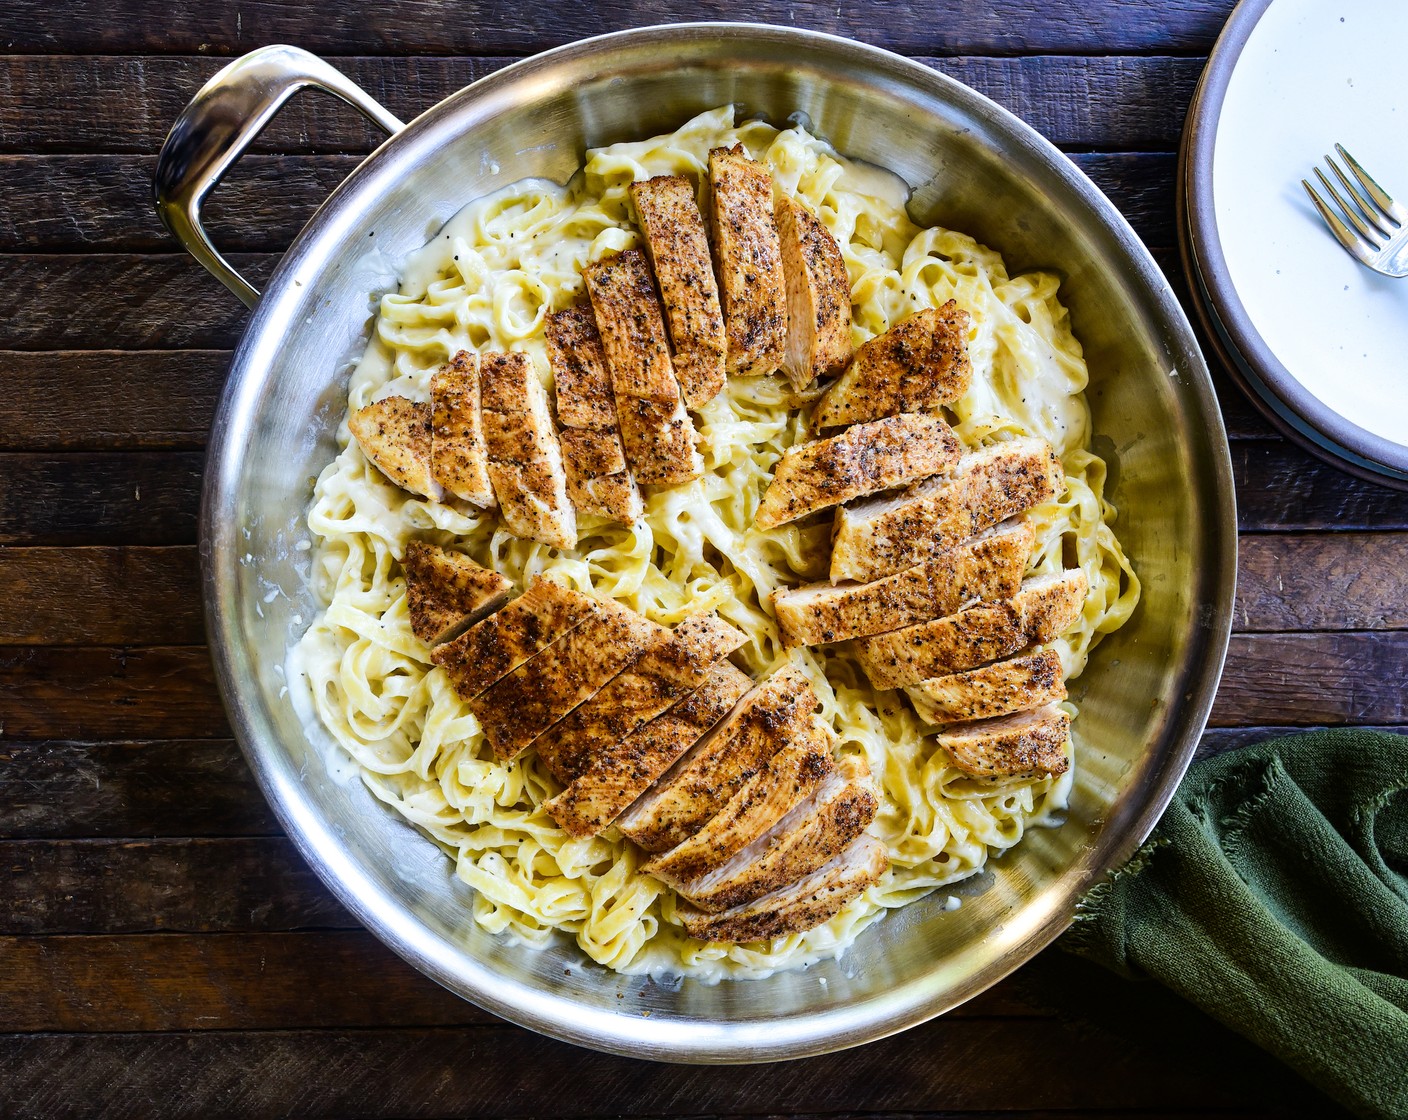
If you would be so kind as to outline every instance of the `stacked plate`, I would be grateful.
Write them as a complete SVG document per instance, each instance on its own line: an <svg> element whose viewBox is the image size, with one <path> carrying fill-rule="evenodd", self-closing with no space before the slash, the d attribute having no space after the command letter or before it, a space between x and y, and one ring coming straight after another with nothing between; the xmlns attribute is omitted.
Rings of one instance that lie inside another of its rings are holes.
<svg viewBox="0 0 1408 1120"><path fill-rule="evenodd" d="M1395 199L1408 204L1408 86L1391 60L1408 48L1408 4L1401 0L1363 0L1335 5L1319 0L1241 0L1220 38L1193 99L1180 158L1178 211L1184 267L1207 335L1255 404L1285 434L1347 472L1408 490L1408 280L1380 276L1352 259L1331 235L1301 187L1340 142Z"/></svg>

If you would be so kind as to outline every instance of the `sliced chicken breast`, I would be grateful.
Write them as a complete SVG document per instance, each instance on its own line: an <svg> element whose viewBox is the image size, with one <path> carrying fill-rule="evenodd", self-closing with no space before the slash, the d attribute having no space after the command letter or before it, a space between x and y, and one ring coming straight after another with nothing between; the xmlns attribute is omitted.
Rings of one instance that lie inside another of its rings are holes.
<svg viewBox="0 0 1408 1120"><path fill-rule="evenodd" d="M871 583L816 584L773 592L772 601L785 646L816 645L887 632L954 613L972 600L1006 598L1017 592L1036 537L1029 523L1013 521L987 531L923 563Z"/></svg>
<svg viewBox="0 0 1408 1120"><path fill-rule="evenodd" d="M512 759L631 664L659 634L666 631L633 610L609 600L596 600L593 615L467 703L499 759Z"/></svg>
<svg viewBox="0 0 1408 1120"><path fill-rule="evenodd" d="M483 509L495 509L498 503L488 472L488 458L482 430L478 354L462 350L432 376L430 384L432 415L431 462L434 477L448 493Z"/></svg>
<svg viewBox="0 0 1408 1120"><path fill-rule="evenodd" d="M661 176L631 184L630 191L666 312L673 351L673 365L687 408L696 410L724 389L727 340L707 234L691 181L681 176Z"/></svg>
<svg viewBox="0 0 1408 1120"><path fill-rule="evenodd" d="M1067 695L1059 656L1053 651L1045 650L1025 654L975 669L922 681L906 689L920 718L934 724L990 718L1028 710L1065 699Z"/></svg>
<svg viewBox="0 0 1408 1120"><path fill-rule="evenodd" d="M699 830L769 759L809 724L818 702L805 675L790 665L765 680L744 697L726 719L705 736L615 822L622 833L648 851L657 852L674 847Z"/></svg>
<svg viewBox="0 0 1408 1120"><path fill-rule="evenodd" d="M481 566L463 554L449 551L423 541L413 540L407 544L402 563L407 585L407 603L413 632L427 645L432 646L445 642L505 603L512 589L512 583L503 576Z"/></svg>
<svg viewBox="0 0 1408 1120"><path fill-rule="evenodd" d="M1034 777L1063 774L1070 766L1067 750L1070 730L1070 717L1054 704L1039 709L955 726L937 735L937 741L950 755L958 768L975 777L993 779Z"/></svg>
<svg viewBox="0 0 1408 1120"><path fill-rule="evenodd" d="M635 662L540 740L537 754L558 780L566 784L597 764L605 761L631 733L672 706L676 701L703 684L711 669L723 658L746 642L746 636L711 612L688 617L671 630L660 632Z"/></svg>
<svg viewBox="0 0 1408 1120"><path fill-rule="evenodd" d="M566 789L546 803L545 808L564 829L577 836L592 835L611 824L656 781L687 750L728 715L754 684L750 678L725 660L712 668L701 686L678 701L665 712L631 732L609 751L599 752Z"/></svg>
<svg viewBox="0 0 1408 1120"><path fill-rule="evenodd" d="M360 409L348 418L349 429L366 458L395 485L434 501L442 501L444 490L433 476L431 457L433 415L431 406L398 396L389 396Z"/></svg>
<svg viewBox="0 0 1408 1120"><path fill-rule="evenodd" d="M878 812L878 797L864 762L846 756L809 796L797 805L763 835L705 873L673 884L680 893L701 910L717 912L743 905L805 877L844 851L868 826Z"/></svg>
<svg viewBox="0 0 1408 1120"><path fill-rule="evenodd" d="M1013 597L996 602L978 604L947 617L856 641L854 647L859 661L875 688L897 688L976 667L1011 654L1029 645L1046 643L1063 633L1078 618L1088 590L1088 581L1083 569L1072 569L1065 572L1026 579Z"/></svg>
<svg viewBox="0 0 1408 1120"><path fill-rule="evenodd" d="M773 210L779 236L787 295L788 325L783 367L795 389L802 390L817 378L839 372L852 357L851 326L852 314L849 276L840 246L823 223L802 205L780 192Z"/></svg>
<svg viewBox="0 0 1408 1120"><path fill-rule="evenodd" d="M702 474L703 462L695 447L695 431L680 396L680 388L670 359L661 309L644 255L639 250L630 250L587 266L584 275L610 376L628 462L638 482L647 485L678 485Z"/></svg>
<svg viewBox="0 0 1408 1120"><path fill-rule="evenodd" d="M620 436L616 433L581 429L565 429L559 434L567 477L569 497L579 514L598 516L622 524L633 525L643 515L643 500L637 485L627 466Z"/></svg>
<svg viewBox="0 0 1408 1120"><path fill-rule="evenodd" d="M575 547L577 536L575 511L569 499L560 446L545 394L530 356L522 353L490 353L480 356L481 413L490 476L505 526L516 536L565 550Z"/></svg>
<svg viewBox="0 0 1408 1120"><path fill-rule="evenodd" d="M598 600L539 576L522 595L474 625L454 640L433 650L432 661L445 669L457 695L467 702L532 658L554 641L596 615Z"/></svg>
<svg viewBox="0 0 1408 1120"><path fill-rule="evenodd" d="M596 324L589 307L574 307L548 316L547 331L548 354L555 381L558 420L564 427L560 437L570 499L579 514L595 515L624 524L633 524L644 512L640 492L627 464L608 370Z"/></svg>
<svg viewBox="0 0 1408 1120"><path fill-rule="evenodd" d="M839 435L794 446L784 453L754 517L757 528L769 529L857 497L908 484L947 470L959 461L964 446L948 425L937 416L906 414L852 427Z"/></svg>
<svg viewBox="0 0 1408 1120"><path fill-rule="evenodd" d="M550 366L553 372L558 421L563 427L600 431L615 431L619 426L610 375L598 330L591 309L584 306L576 306L547 315L545 335Z"/></svg>
<svg viewBox="0 0 1408 1120"><path fill-rule="evenodd" d="M1042 438L1022 437L966 453L947 476L930 478L894 495L877 496L840 509L835 518L830 576L833 583L846 579L868 581L908 568L945 550L988 527L1058 496L1065 487L1064 471L1052 447Z"/></svg>
<svg viewBox="0 0 1408 1120"><path fill-rule="evenodd" d="M845 850L817 870L794 883L738 907L712 914L685 903L677 911L687 935L702 941L729 943L752 943L812 929L831 919L867 888L880 880L890 864L884 844L874 837L864 833Z"/></svg>
<svg viewBox="0 0 1408 1120"><path fill-rule="evenodd" d="M816 406L812 421L819 427L848 424L897 413L934 410L963 396L971 385L972 371L968 353L969 314L951 300L939 308L917 312L861 346L841 378L827 390Z"/></svg>
<svg viewBox="0 0 1408 1120"><path fill-rule="evenodd" d="M832 753L835 735L819 723L803 729L799 736L772 756L766 766L743 786L699 831L669 851L653 857L641 869L674 886L703 874L727 860L763 836L802 801L811 796L833 769Z"/></svg>
<svg viewBox="0 0 1408 1120"><path fill-rule="evenodd" d="M727 372L735 376L768 375L782 366L786 347L787 321L786 285L778 232L773 214L772 175L767 165L748 159L740 144L730 149L718 148L709 152L709 175L713 204L713 247L728 341Z"/></svg>

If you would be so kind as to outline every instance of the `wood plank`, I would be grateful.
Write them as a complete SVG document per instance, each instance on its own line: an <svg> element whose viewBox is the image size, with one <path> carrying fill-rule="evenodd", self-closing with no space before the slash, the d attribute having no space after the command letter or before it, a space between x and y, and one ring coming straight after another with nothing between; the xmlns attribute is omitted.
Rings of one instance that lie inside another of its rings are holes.
<svg viewBox="0 0 1408 1120"><path fill-rule="evenodd" d="M10 205L0 216L0 252L54 252L88 248L103 252L169 252L175 244L149 204L155 156L103 155L0 156L0 176L6 183ZM241 161L221 185L206 212L206 225L215 243L224 251L284 251L331 190L360 162L355 155L252 155ZM1173 189L1175 157L1166 153L1076 153L1074 160L1116 204L1147 243L1164 247L1175 246Z"/></svg>
<svg viewBox="0 0 1408 1120"><path fill-rule="evenodd" d="M1193 1045L1177 1038L1156 1042L1135 1024L1120 1035L1047 1020L970 1020L942 1017L895 1037L823 1057L784 1063L727 1067L673 1066L602 1055L510 1028L416 1029L7 1036L0 1043L0 1097L14 1114L62 1118L100 1113L114 1118L183 1115L409 1118L455 1116L697 1116L865 1112L1023 1110L1032 1103L1085 1116L1103 1109L1263 1108L1284 1116L1326 1116L1326 1102L1268 1058L1216 1031L1203 1031L1218 1044L1178 1061Z"/></svg>
<svg viewBox="0 0 1408 1120"><path fill-rule="evenodd" d="M9 1031L146 1031L444 1026L497 1024L501 1021L424 977L365 930L224 935L146 934L0 938L0 954L8 965L0 974L0 1019ZM951 1013L964 1018L1052 1018L1054 1010L1033 1006L1009 984L1002 984Z"/></svg>
<svg viewBox="0 0 1408 1120"><path fill-rule="evenodd" d="M1235 628L1244 631L1279 631L1408 629L1408 533L1339 533L1308 535L1244 535L1239 542L1239 564Z"/></svg>
<svg viewBox="0 0 1408 1120"><path fill-rule="evenodd" d="M221 739L231 736L215 684L213 667L205 647L162 647L135 649L107 647L10 647L0 647L0 731L8 741L40 740Z"/></svg>
<svg viewBox="0 0 1408 1120"><path fill-rule="evenodd" d="M198 556L195 547L101 547L11 548L0 551L0 581L12 591L0 603L0 645L197 645L204 641ZM1239 578L1234 628L1240 632L1408 629L1408 533L1331 532L1245 535L1239 541Z"/></svg>
<svg viewBox="0 0 1408 1120"><path fill-rule="evenodd" d="M11 298L5 345L14 350L234 349L249 314L240 302L186 253L174 252L162 255L88 254L57 255L39 254L0 255L0 270L10 283ZM228 254L232 265L258 287L277 263L277 254Z"/></svg>
<svg viewBox="0 0 1408 1120"><path fill-rule="evenodd" d="M227 350L0 352L0 379L7 413L25 416L25 423L0 425L0 451L76 450L199 449L203 446L232 355ZM1243 394L1214 367L1214 381L1229 433L1234 438L1277 438L1273 429L1256 413Z"/></svg>
<svg viewBox="0 0 1408 1120"><path fill-rule="evenodd" d="M9 548L0 550L0 585L8 590L0 600L0 643L58 645L201 644L204 640L198 555L194 547L158 548L79 547L75 548Z"/></svg>
<svg viewBox="0 0 1408 1120"><path fill-rule="evenodd" d="M921 56L917 59L965 83L1018 114L1058 145L1082 149L1172 151L1177 147L1189 101L1205 60L1185 57L1110 57L1046 53L1037 57ZM54 56L0 55L0 103L12 107L12 115L0 120L0 151L12 153L121 152L152 156L193 93L229 60L204 56ZM405 121L511 60L456 53L453 57L342 57L333 64ZM366 152L382 141L382 135L350 108L331 98L305 94L292 100L254 144L255 152ZM55 88L64 88L64 98L53 97Z"/></svg>
<svg viewBox="0 0 1408 1120"><path fill-rule="evenodd" d="M0 883L0 936L62 933L205 932L273 931L306 928L355 928L358 924L330 894L284 836L263 838L122 840L33 840L0 842L0 865L7 871Z"/></svg>
<svg viewBox="0 0 1408 1120"><path fill-rule="evenodd" d="M0 450L203 449L231 356L230 351L60 351L32 353L0 350L0 377L5 413L25 421L0 425Z"/></svg>
<svg viewBox="0 0 1408 1120"><path fill-rule="evenodd" d="M1370 632L1234 635L1209 724L1215 727L1254 725L1353 725L1408 724L1408 631Z"/></svg>
<svg viewBox="0 0 1408 1120"><path fill-rule="evenodd" d="M281 829L252 776L236 743L228 740L77 742L71 741L7 742L0 745L0 839L41 839L280 835Z"/></svg>
<svg viewBox="0 0 1408 1120"><path fill-rule="evenodd" d="M0 176L5 180L10 203L0 218L0 252L71 250L169 252L177 244L156 215L151 199L156 156L110 155L0 156ZM240 161L220 185L204 212L204 223L214 243L224 251L284 251L324 199L361 160L361 156L330 155L316 156L252 155Z"/></svg>
<svg viewBox="0 0 1408 1120"><path fill-rule="evenodd" d="M1317 727L1259 726L1234 728L1209 728L1204 734L1195 753L1195 762L1244 747L1259 744L1286 736L1326 729ZM1400 726L1361 727L1364 730L1372 730L1398 734L1408 734L1408 728Z"/></svg>
<svg viewBox="0 0 1408 1120"><path fill-rule="evenodd" d="M392 12L373 3L346 3L329 10L313 10L281 0L255 0L193 10L165 8L159 0L129 0L119 21L96 0L74 0L64 20L54 20L38 0L12 0L6 48L16 53L177 53L238 54L271 42L293 42L323 54L524 54L610 31L707 17L730 18L737 12L704 10L687 0L534 7L477 2L460 5L457 18L448 21L436 0L405 0ZM995 0L976 8L962 0L944 0L922 7L891 9L882 20L866 5L838 6L819 0L759 0L746 13L748 20L818 30L907 53L1032 53L1208 50L1231 10L1234 0L1179 0L1167 3L1121 0Z"/></svg>
<svg viewBox="0 0 1408 1120"><path fill-rule="evenodd" d="M0 453L0 478L0 542L25 545L182 545L196 542L203 457L193 452L87 452L66 454ZM1240 528L1245 531L1408 530L1408 494L1352 478L1282 440L1234 441L1231 446Z"/></svg>
<svg viewBox="0 0 1408 1120"><path fill-rule="evenodd" d="M157 545L191 544L195 541L204 456L196 452L81 452L56 454L0 453L0 544L87 545L118 544Z"/></svg>

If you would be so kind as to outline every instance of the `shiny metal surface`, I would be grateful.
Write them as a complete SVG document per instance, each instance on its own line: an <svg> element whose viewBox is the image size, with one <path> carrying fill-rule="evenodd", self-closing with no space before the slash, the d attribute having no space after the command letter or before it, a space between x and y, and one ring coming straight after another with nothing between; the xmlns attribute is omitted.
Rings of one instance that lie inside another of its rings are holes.
<svg viewBox="0 0 1408 1120"><path fill-rule="evenodd" d="M276 44L248 54L221 70L197 93L171 129L159 155L153 183L156 208L165 225L200 263L250 307L256 303L260 295L222 256L211 241L200 220L200 209L209 194L291 95L310 87L342 98L391 135L405 126L336 69L304 50Z"/></svg>
<svg viewBox="0 0 1408 1120"><path fill-rule="evenodd" d="M1379 273L1396 278L1408 277L1408 210L1394 201L1341 145L1335 144L1336 149L1349 171L1348 175L1330 154L1323 158L1343 188L1344 197L1318 166L1313 170L1325 192L1334 200L1339 212L1328 205L1310 183L1303 179L1302 184L1322 218L1341 245L1359 262ZM1345 218L1355 228L1353 233L1345 224Z"/></svg>
<svg viewBox="0 0 1408 1120"><path fill-rule="evenodd" d="M1235 572L1235 518L1228 446L1204 362L1166 280L1112 205L1044 139L986 99L923 66L853 42L784 28L720 24L644 29L577 43L505 69L435 106L366 160L320 209L275 271L238 350L212 434L201 523L209 634L231 721L262 787L302 854L358 918L425 974L497 1014L567 1041L636 1057L699 1062L762 1061L820 1053L872 1040L930 1018L982 991L1048 944L1067 926L1080 893L1131 854L1151 829L1186 767L1208 715L1228 639ZM1097 451L1108 459L1119 534L1144 579L1145 598L1132 623L1099 647L1086 674L1074 683L1079 778L1064 827L1035 831L980 878L954 888L964 905L946 912L943 893L883 918L842 960L763 980L710 985L622 977L589 963L567 942L537 953L484 933L468 919L470 894L442 853L348 778L326 735L285 690L285 650L317 609L306 590L303 516L313 479L333 454L349 362L360 352L379 294L395 286L395 265L468 201L526 175L565 180L580 165L584 148L674 128L694 113L728 102L781 123L797 113L845 154L894 170L913 187L913 216L967 230L1003 252L1012 270L1055 266L1090 365Z"/></svg>

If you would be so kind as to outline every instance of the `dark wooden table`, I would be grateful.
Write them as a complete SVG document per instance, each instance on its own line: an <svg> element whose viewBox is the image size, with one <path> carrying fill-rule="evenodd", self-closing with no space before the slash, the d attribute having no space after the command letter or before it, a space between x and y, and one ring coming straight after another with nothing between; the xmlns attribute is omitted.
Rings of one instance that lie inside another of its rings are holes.
<svg viewBox="0 0 1408 1120"><path fill-rule="evenodd" d="M509 1026L435 987L359 928L303 865L274 822L229 736L204 646L195 549L202 446L244 311L164 234L148 201L155 151L188 96L231 55L280 40L321 52L405 119L515 57L596 32L681 18L752 18L821 28L917 56L1009 106L1064 148L1119 204L1179 286L1172 199L1176 147L1192 88L1233 0L942 0L920 5L763 0L747 8L664 0L564 6L498 3L208 3L0 2L0 270L9 306L0 325L0 986L0 1116L427 1116L782 1115L1145 1116L1334 1114L1325 1099L1235 1035L1150 986L1130 984L1053 951L953 1014L895 1038L824 1059L731 1069L669 1067L602 1057ZM1222 378L1243 535L1235 637L1203 752L1216 752L1290 725L1408 725L1408 497L1337 473L1277 437ZM311 96L295 101L236 170L211 211L216 240L259 276L374 138L349 110Z"/></svg>

